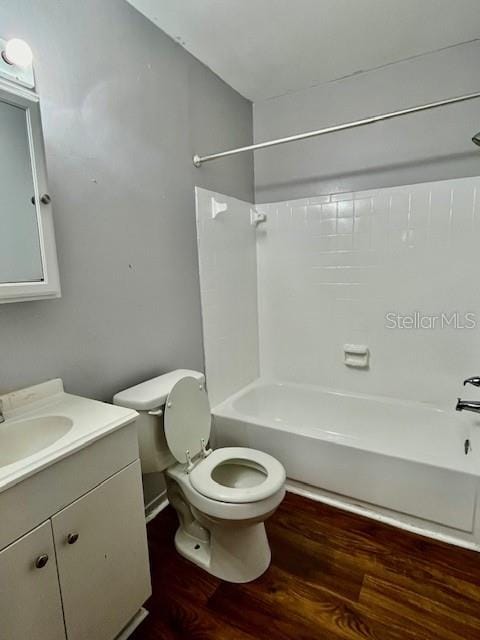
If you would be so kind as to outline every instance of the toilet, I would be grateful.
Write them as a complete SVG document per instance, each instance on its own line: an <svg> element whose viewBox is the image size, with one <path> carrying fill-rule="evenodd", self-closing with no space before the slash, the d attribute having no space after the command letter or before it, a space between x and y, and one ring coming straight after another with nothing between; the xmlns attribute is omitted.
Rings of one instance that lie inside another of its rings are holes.
<svg viewBox="0 0 480 640"><path fill-rule="evenodd" d="M264 523L280 504L285 494L285 470L281 463L270 455L253 449L241 447L229 447L212 450L208 446L211 428L211 412L203 374L184 369L171 372L140 384L114 395L115 404L139 411L138 425L140 456L143 473L165 472L168 499L178 515L179 525L175 537L175 547L181 555L213 575L229 582L240 583L252 581L264 573L270 564L271 554Z"/></svg>

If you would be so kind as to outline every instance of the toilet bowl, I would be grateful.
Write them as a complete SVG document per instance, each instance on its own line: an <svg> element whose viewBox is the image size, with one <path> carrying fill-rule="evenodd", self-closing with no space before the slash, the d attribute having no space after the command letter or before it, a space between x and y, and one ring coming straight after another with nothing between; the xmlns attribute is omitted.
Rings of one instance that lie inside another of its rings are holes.
<svg viewBox="0 0 480 640"><path fill-rule="evenodd" d="M211 425L211 413L202 373L179 370L139 385L116 395L113 402L139 410L139 441L143 472L165 470L168 499L179 517L179 526L175 536L175 547L181 555L212 574L227 581L239 583L251 581L260 576L270 565L271 554L263 522L275 511L285 495L285 470L279 461L264 452L242 447L229 447L212 450L208 448ZM159 424L163 412L163 426Z"/></svg>

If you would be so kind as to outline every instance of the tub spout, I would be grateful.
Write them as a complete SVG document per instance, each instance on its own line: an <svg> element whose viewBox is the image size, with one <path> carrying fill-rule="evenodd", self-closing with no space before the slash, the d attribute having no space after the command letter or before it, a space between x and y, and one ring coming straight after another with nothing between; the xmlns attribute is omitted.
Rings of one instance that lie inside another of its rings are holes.
<svg viewBox="0 0 480 640"><path fill-rule="evenodd" d="M461 411L465 410L473 412L480 413L480 401L468 401L462 400L459 398L457 399L456 410Z"/></svg>

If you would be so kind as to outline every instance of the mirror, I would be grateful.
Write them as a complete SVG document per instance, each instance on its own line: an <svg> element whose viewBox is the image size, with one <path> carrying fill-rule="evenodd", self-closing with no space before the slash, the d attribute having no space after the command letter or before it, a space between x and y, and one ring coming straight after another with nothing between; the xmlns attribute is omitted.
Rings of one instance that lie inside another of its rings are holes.
<svg viewBox="0 0 480 640"><path fill-rule="evenodd" d="M60 292L51 207L47 187L44 149L38 95L0 80L0 137L1 143L0 168L0 302L41 299L47 297L58 297Z"/></svg>
<svg viewBox="0 0 480 640"><path fill-rule="evenodd" d="M16 282L39 281L43 280L43 270L36 209L32 200L34 196L34 187L25 110L0 101L0 140L2 140L2 153L0 157L0 192L2 196L2 231L0 235L0 279L1 283Z"/></svg>

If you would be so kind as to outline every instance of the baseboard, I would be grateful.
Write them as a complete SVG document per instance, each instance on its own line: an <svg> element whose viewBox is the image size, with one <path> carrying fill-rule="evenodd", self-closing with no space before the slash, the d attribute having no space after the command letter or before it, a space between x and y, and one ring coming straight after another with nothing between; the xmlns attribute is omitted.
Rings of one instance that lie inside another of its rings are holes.
<svg viewBox="0 0 480 640"><path fill-rule="evenodd" d="M333 507L378 521L385 524L408 531L412 533L466 549L480 552L480 544L437 530L431 525L420 523L413 517L393 512L385 509L357 501L296 481L287 479L286 486L287 491L297 494L315 501L321 502Z"/></svg>
<svg viewBox="0 0 480 640"><path fill-rule="evenodd" d="M168 506L169 502L165 491L165 493L161 495L158 499L146 506L145 512L145 518L147 524L157 516L164 509Z"/></svg>
<svg viewBox="0 0 480 640"><path fill-rule="evenodd" d="M117 636L115 640L127 640L143 621L147 617L149 613L143 606L140 609L118 636Z"/></svg>

